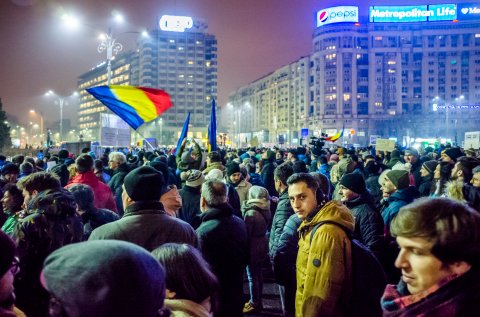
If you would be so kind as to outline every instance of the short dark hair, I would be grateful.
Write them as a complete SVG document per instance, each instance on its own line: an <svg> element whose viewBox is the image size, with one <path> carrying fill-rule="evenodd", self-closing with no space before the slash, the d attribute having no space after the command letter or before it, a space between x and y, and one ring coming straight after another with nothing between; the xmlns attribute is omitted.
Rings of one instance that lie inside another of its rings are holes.
<svg viewBox="0 0 480 317"><path fill-rule="evenodd" d="M391 224L391 232L393 236L397 236L409 238L414 237L419 237L424 238L433 243L431 253L444 263L449 264L460 261L464 261L472 265L480 265L480 214L471 208L464 204L448 198L421 198L401 208L398 214L393 220Z"/></svg>
<svg viewBox="0 0 480 317"><path fill-rule="evenodd" d="M86 154L81 154L76 160L75 162L78 173L84 173L92 170L94 165L94 161L92 157L90 155Z"/></svg>
<svg viewBox="0 0 480 317"><path fill-rule="evenodd" d="M57 175L49 172L37 172L29 175L25 177L20 179L17 183L17 187L21 190L25 190L31 193L35 190L39 192L44 191L42 190L52 189L56 190L61 188L60 180Z"/></svg>
<svg viewBox="0 0 480 317"><path fill-rule="evenodd" d="M319 185L317 180L316 180L314 176L313 176L308 173L296 173L292 175L287 179L287 185L290 186L297 183L302 182L306 183L307 187L311 189L315 192L319 189Z"/></svg>
<svg viewBox="0 0 480 317"><path fill-rule="evenodd" d="M282 182L282 184L287 185L287 180L290 176L294 174L293 168L291 164L288 162L284 163L283 163L275 168L274 173L274 179L278 180Z"/></svg>
<svg viewBox="0 0 480 317"><path fill-rule="evenodd" d="M92 189L89 185L77 183L69 187L68 186L68 191L71 192L74 197L76 202L79 207L79 209L85 211L94 209L94 193Z"/></svg>
<svg viewBox="0 0 480 317"><path fill-rule="evenodd" d="M308 171L307 166L306 168L306 163L302 160L298 160L294 162L292 166L295 173L307 173Z"/></svg>
<svg viewBox="0 0 480 317"><path fill-rule="evenodd" d="M24 198L21 190L13 183L7 183L3 189L4 193L8 192L11 196L13 203L12 202L13 208L14 209L9 211L13 212L16 212L22 209L22 205L24 201Z"/></svg>
<svg viewBox="0 0 480 317"><path fill-rule="evenodd" d="M210 160L212 162L220 162L222 161L222 157L220 153L221 152L213 151L209 153L208 152L207 156Z"/></svg>
<svg viewBox="0 0 480 317"><path fill-rule="evenodd" d="M188 244L166 243L152 251L152 255L162 264L166 271L166 288L176 293L176 298L190 300L196 303L201 303L209 297L212 304L212 311L215 311L218 301L219 284L217 278L212 272L209 265L203 258L198 250Z"/></svg>
<svg viewBox="0 0 480 317"><path fill-rule="evenodd" d="M459 158L458 157L456 164L457 164L457 168L462 171L463 175L463 179L464 183L469 183L473 176L473 169L479 165L480 163L477 159L470 157L463 156Z"/></svg>

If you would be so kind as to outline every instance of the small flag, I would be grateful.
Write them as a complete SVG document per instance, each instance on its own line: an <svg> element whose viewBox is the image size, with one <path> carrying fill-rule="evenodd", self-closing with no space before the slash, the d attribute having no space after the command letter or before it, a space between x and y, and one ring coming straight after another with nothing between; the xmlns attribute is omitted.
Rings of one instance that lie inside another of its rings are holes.
<svg viewBox="0 0 480 317"><path fill-rule="evenodd" d="M215 101L212 97L212 106L210 123L208 127L208 152L216 151L217 149L216 136L216 108Z"/></svg>
<svg viewBox="0 0 480 317"><path fill-rule="evenodd" d="M170 98L169 94L162 90L150 88L121 85L111 85L109 86L99 86L85 89L91 94L117 115L121 118L135 130L144 123L154 120L173 105Z"/></svg>
<svg viewBox="0 0 480 317"><path fill-rule="evenodd" d="M190 117L190 112L189 112L185 121L184 124L182 131L175 150L175 155L176 157L183 141L187 136Z"/></svg>
<svg viewBox="0 0 480 317"><path fill-rule="evenodd" d="M326 141L334 142L338 140L339 138L343 137L344 133L344 128L343 126L342 130L333 136L325 138Z"/></svg>

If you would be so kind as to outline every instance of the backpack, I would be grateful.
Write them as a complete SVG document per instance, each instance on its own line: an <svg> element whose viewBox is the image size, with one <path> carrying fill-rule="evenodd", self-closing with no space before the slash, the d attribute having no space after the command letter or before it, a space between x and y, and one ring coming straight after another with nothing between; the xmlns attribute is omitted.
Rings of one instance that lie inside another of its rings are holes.
<svg viewBox="0 0 480 317"><path fill-rule="evenodd" d="M386 276L380 263L372 252L359 241L352 236L352 232L347 228L333 221L322 221L314 226L311 233L310 240L311 245L316 230L323 224L332 224L337 226L344 230L351 242L352 264L352 291L350 300L346 301L345 310L345 316L370 317L382 316L382 311L380 301L387 283Z"/></svg>

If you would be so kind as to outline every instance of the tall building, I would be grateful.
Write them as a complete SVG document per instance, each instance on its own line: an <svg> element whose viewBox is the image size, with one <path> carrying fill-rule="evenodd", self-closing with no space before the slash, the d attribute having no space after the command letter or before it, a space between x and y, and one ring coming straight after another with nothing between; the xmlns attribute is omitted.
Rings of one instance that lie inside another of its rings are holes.
<svg viewBox="0 0 480 317"><path fill-rule="evenodd" d="M149 36L140 38L137 44L137 50L126 55L118 55L112 66L112 83L147 87L163 89L169 93L174 105L158 119L144 125L138 130L144 137L155 137L162 144L174 144L178 139L178 135L189 112L191 113L189 132L195 137L201 139L206 137L208 124L210 120L211 104L213 98L217 99L217 41L215 36L207 33L207 24L200 21L193 21L190 17L163 16L159 22L159 28L149 32ZM106 79L105 67L94 69L80 77L79 88L83 89L105 83ZM88 109L94 108L90 112L104 112L105 108L89 96L84 99L90 103ZM79 124L88 123L92 125L99 124L99 119L90 114L91 121L85 117L89 112L85 112L85 116L80 113ZM81 113L84 105L82 95ZM126 69L127 74L119 70Z"/></svg>
<svg viewBox="0 0 480 317"><path fill-rule="evenodd" d="M419 138L447 138L460 144L465 131L476 131L480 125L480 6L472 4L447 4L422 6L371 6L369 16L359 20L358 8L353 6L334 7L318 11L316 25L313 34L313 51L310 56L302 58L232 93L229 100L231 106L239 111L248 102L253 106L252 113L261 113L265 118L266 125L258 125L253 120L251 130L230 131L231 133L244 134L243 139L248 138L258 131L268 131L268 142L295 145L300 143L302 132L308 130L310 136L322 133L333 134L344 128L346 133L343 139L345 143L368 144L372 135L395 138L401 143L410 143ZM285 89L279 94L271 94L260 98L262 83L271 83L270 90L279 85ZM285 120L284 112L285 102L291 110ZM286 124L283 128L279 129L279 117ZM278 76L283 71L284 77Z"/></svg>

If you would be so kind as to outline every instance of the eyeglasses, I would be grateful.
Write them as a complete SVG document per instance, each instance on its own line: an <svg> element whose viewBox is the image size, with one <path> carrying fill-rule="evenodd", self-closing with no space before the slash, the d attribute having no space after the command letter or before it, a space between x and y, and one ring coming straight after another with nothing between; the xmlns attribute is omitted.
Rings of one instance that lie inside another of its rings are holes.
<svg viewBox="0 0 480 317"><path fill-rule="evenodd" d="M10 269L11 273L14 275L16 275L20 270L20 266L19 259L16 257L15 257L12 262Z"/></svg>

